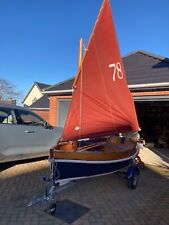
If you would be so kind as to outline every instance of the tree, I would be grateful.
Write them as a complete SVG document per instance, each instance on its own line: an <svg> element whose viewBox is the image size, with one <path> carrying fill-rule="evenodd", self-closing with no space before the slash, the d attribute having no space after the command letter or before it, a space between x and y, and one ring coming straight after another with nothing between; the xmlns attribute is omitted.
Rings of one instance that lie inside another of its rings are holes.
<svg viewBox="0 0 169 225"><path fill-rule="evenodd" d="M16 87L9 81L5 79L1 78L0 79L0 100L7 100L11 99L16 100L20 102L20 101L22 97L22 93L16 90Z"/></svg>

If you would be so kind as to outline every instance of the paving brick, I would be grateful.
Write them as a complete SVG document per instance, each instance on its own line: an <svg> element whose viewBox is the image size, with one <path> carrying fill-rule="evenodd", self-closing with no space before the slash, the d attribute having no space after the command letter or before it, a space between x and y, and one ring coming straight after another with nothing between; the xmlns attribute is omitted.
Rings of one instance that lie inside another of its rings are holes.
<svg viewBox="0 0 169 225"><path fill-rule="evenodd" d="M76 202L91 209L88 213L73 223L73 225L110 225L129 225L169 225L169 170L165 168L165 173L163 173L161 168L152 167L148 167L144 170L142 170L138 186L136 190L131 190L127 188L126 180L114 174L96 178L78 181L75 184L58 195L58 200L62 200L67 199L71 201ZM48 203L36 205L32 207L26 207L27 204L33 196L38 195L45 190L41 177L49 174L49 166L48 161L44 160L35 162L22 164L14 166L5 170L0 173L0 225L33 225L67 225L64 222L45 213L45 209L50 205Z"/></svg>

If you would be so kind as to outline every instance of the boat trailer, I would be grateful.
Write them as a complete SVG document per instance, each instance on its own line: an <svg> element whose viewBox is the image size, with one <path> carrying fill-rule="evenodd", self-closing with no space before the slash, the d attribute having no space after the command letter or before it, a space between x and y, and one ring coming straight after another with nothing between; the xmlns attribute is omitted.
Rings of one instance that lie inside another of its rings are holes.
<svg viewBox="0 0 169 225"><path fill-rule="evenodd" d="M58 201L57 200L57 195L65 190L75 184L75 181L72 181L68 183L59 184L61 183L55 183L53 179L44 176L43 178L42 178L46 185L45 190L45 192L41 195L37 196L33 196L33 197L29 203L28 202L27 207L30 207L36 204L41 203L50 203L49 212L50 213L52 214L56 210ZM127 180L128 188L133 189L134 189L137 187L139 178L140 170L140 168L144 168L143 165L144 165L139 156L136 156L132 164L127 167L125 171L120 171L115 172L116 174L121 175Z"/></svg>

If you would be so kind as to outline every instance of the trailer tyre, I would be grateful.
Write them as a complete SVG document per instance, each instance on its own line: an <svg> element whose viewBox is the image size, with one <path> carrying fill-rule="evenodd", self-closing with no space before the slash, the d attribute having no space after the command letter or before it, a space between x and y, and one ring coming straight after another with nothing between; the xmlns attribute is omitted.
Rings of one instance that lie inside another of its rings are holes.
<svg viewBox="0 0 169 225"><path fill-rule="evenodd" d="M132 176L129 178L128 179L128 187L131 189L135 189L137 187L138 183L139 174L137 170L133 170Z"/></svg>
<svg viewBox="0 0 169 225"><path fill-rule="evenodd" d="M51 215L55 213L57 206L57 205L58 204L54 203L50 205L52 206L49 207L49 209Z"/></svg>

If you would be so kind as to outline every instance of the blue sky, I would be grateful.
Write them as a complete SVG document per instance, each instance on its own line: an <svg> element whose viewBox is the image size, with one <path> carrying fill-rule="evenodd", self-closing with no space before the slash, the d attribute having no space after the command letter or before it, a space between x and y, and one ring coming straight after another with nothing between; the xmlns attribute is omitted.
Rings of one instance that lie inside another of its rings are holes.
<svg viewBox="0 0 169 225"><path fill-rule="evenodd" d="M34 81L51 84L67 79L75 75L77 70L79 41L80 37L84 37L86 46L102 2L102 0L0 0L0 77L8 80L14 84L18 90L26 94L30 88ZM110 0L113 16L122 56L136 50L140 49L148 51L165 57L169 57L169 0Z"/></svg>

